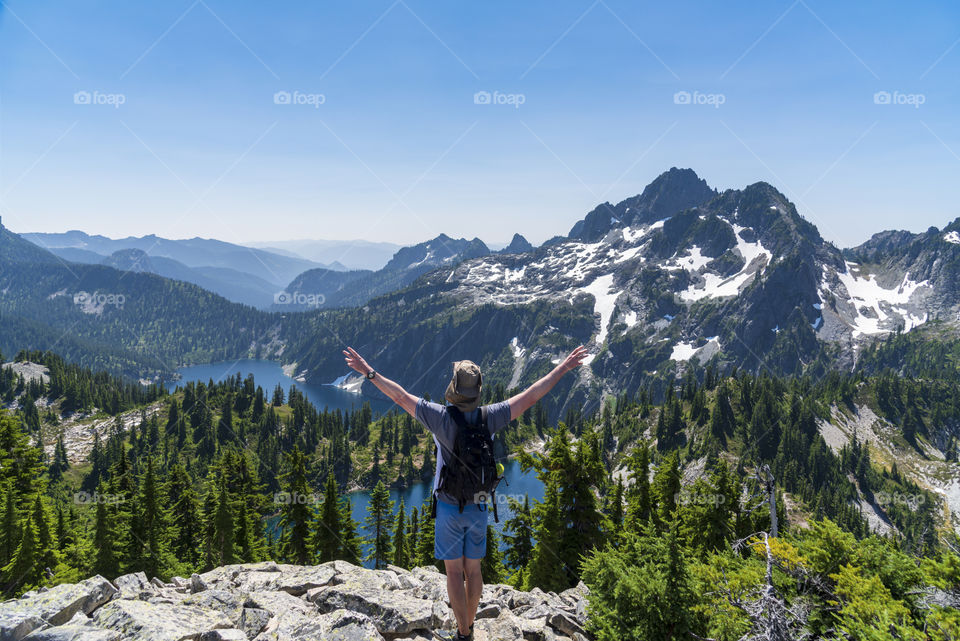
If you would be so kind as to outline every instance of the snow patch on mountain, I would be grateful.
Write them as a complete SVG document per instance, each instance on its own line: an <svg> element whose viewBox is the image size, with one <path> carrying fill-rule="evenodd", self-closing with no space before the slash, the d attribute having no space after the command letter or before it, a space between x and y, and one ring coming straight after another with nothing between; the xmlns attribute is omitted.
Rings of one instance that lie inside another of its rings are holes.
<svg viewBox="0 0 960 641"><path fill-rule="evenodd" d="M679 342L673 346L670 359L677 361L688 361L695 356L702 361L709 358L720 349L719 339L718 335L707 339L707 343L702 346L697 347L693 341L689 342Z"/></svg>
<svg viewBox="0 0 960 641"><path fill-rule="evenodd" d="M519 359L524 355L526 350L519 345L518 337L515 336L511 339L510 344L513 355L515 359Z"/></svg>
<svg viewBox="0 0 960 641"><path fill-rule="evenodd" d="M930 286L928 281L917 282L910 279L907 272L898 288L884 289L872 274L862 275L860 266L854 263L846 262L846 271L842 273L838 272L837 276L853 303L857 315L851 321L854 337L886 333L894 329L889 322L892 315L898 315L903 319L905 332L925 323L929 315L924 313L922 317L915 314L905 307L915 292L921 288Z"/></svg>
<svg viewBox="0 0 960 641"><path fill-rule="evenodd" d="M769 263L772 258L771 252L764 248L760 241L748 242L742 238L741 232L747 229L736 224L731 224L734 231L737 243L736 251L744 258L744 266L738 273L726 278L710 272L702 274L704 281L702 285L695 283L690 285L686 290L679 292L679 296L685 301L692 302L710 297L720 298L737 296L742 288L748 284ZM703 258L696 247L698 257ZM693 255L693 247L690 254Z"/></svg>
<svg viewBox="0 0 960 641"><path fill-rule="evenodd" d="M943 239L947 242L960 245L960 234L956 231L951 231L944 235Z"/></svg>
<svg viewBox="0 0 960 641"><path fill-rule="evenodd" d="M602 344L606 338L608 325L614 311L616 299L621 295L620 291L610 292L613 285L613 274L608 274L597 277L589 286L582 287L579 291L593 295L595 300L594 309L595 314L600 314L600 328L596 340L598 344Z"/></svg>

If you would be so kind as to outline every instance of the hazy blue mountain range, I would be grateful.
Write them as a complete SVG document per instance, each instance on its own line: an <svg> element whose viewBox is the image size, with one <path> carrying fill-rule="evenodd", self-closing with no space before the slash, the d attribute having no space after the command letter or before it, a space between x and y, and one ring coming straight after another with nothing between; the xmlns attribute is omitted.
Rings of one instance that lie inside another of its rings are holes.
<svg viewBox="0 0 960 641"><path fill-rule="evenodd" d="M72 230L61 234L37 233L22 234L26 239L46 248L68 247L88 250L106 256L120 249L139 249L150 255L171 258L191 267L206 266L226 267L257 275L266 280L282 284L305 269L326 266L303 258L287 256L218 240L195 237L190 239L168 239L153 235L112 239L99 235L89 235L81 231Z"/></svg>
<svg viewBox="0 0 960 641"><path fill-rule="evenodd" d="M290 256L299 257L326 265L329 268L342 271L351 270L378 270L384 266L402 245L389 242L376 242L359 239L351 240L332 240L313 239L305 240L268 241L244 243L244 245Z"/></svg>

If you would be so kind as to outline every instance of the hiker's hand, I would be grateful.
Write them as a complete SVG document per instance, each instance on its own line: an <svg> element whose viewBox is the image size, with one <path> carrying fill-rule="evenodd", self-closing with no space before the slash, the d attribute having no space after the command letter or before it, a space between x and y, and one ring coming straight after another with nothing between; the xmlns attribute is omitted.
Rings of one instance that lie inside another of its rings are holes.
<svg viewBox="0 0 960 641"><path fill-rule="evenodd" d="M347 349L343 351L346 363L350 368L364 375L370 372L372 369L366 361L351 347L347 347Z"/></svg>
<svg viewBox="0 0 960 641"><path fill-rule="evenodd" d="M588 349L582 345L581 345L568 355L561 365L565 372L570 371L581 365L588 355Z"/></svg>

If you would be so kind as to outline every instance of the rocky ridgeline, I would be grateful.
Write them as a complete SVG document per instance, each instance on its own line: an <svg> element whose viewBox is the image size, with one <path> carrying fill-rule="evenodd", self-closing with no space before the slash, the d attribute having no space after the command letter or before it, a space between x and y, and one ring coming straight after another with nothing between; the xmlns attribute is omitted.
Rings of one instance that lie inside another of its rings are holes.
<svg viewBox="0 0 960 641"><path fill-rule="evenodd" d="M336 641L419 641L436 638L432 630L453 630L455 621L446 599L445 576L432 568L372 570L337 561L315 566L284 565L271 562L225 566L187 579L176 577L168 584L140 573L123 575L110 582L99 575L76 584L65 584L25 594L20 598L0 603L0 640L25 641L247 641L327 640ZM562 593L524 592L505 585L485 585L478 611L474 637L478 641L587 641L584 625L587 588L582 584Z"/></svg>

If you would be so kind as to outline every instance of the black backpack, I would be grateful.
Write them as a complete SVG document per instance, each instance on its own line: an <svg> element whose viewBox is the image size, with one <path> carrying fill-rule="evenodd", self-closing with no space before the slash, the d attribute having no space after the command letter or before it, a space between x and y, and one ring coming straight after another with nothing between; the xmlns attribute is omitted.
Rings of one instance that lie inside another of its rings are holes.
<svg viewBox="0 0 960 641"><path fill-rule="evenodd" d="M498 474L494 451L493 439L487 426L487 407L480 407L480 425L470 425L461 411L453 405L445 408L459 427L452 452L453 461L445 461L441 469L437 491L442 491L458 500L460 513L467 503L471 503L493 505L495 522L499 522L495 497L495 490L502 478ZM436 491L433 498L433 517L436 513Z"/></svg>

